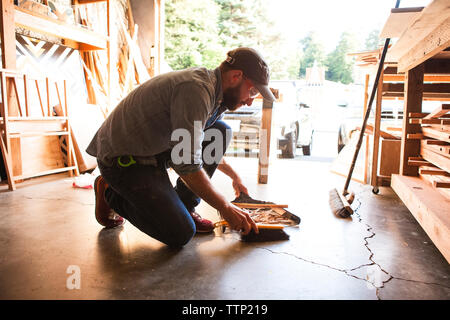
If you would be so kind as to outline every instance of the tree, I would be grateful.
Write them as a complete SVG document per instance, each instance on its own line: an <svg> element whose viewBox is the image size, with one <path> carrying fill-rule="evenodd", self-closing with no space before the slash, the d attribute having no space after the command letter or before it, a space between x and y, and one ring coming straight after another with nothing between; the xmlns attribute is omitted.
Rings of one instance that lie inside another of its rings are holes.
<svg viewBox="0 0 450 320"><path fill-rule="evenodd" d="M322 44L318 41L317 36L312 30L306 37L299 41L303 52L303 55L300 61L299 76L303 78L306 74L306 69L312 67L317 60L318 67L323 66L325 59L325 57Z"/></svg>
<svg viewBox="0 0 450 320"><path fill-rule="evenodd" d="M335 50L328 54L326 61L327 70L326 73L326 79L332 81L341 82L347 84L353 82L352 71L353 73L353 61L346 55L354 49L355 45L354 39L350 33L345 32L341 34L340 40L335 49Z"/></svg>
<svg viewBox="0 0 450 320"><path fill-rule="evenodd" d="M377 29L371 31L365 40L365 49L368 50L374 50L379 48L380 37L379 39L379 37L380 31Z"/></svg>
<svg viewBox="0 0 450 320"><path fill-rule="evenodd" d="M166 8L165 39L165 56L166 60L171 67L176 70L196 66L204 66L209 68L213 68L217 66L223 58L217 35L218 32L217 23L219 12L219 8L213 0L196 0L194 5L190 0L166 0L165 4Z"/></svg>
<svg viewBox="0 0 450 320"><path fill-rule="evenodd" d="M289 78L288 68L297 62L292 59L292 53L286 50L282 51L279 49L287 46L286 40L279 31L277 27L277 22L268 11L269 5L267 0L214 0L221 7L218 24L220 42L226 50L242 46L251 47L259 51L264 57L270 67L271 79L278 79Z"/></svg>
<svg viewBox="0 0 450 320"><path fill-rule="evenodd" d="M268 0L199 0L195 1L183 0L166 0L165 49L165 57L169 65L174 69L180 69L200 65L210 68L216 68L225 58L226 52L234 48L243 46L255 48L263 55L269 65L271 73L271 79L283 79L292 77L292 69L298 67L297 53L289 50L279 50L288 44L278 30L277 25L268 11Z"/></svg>

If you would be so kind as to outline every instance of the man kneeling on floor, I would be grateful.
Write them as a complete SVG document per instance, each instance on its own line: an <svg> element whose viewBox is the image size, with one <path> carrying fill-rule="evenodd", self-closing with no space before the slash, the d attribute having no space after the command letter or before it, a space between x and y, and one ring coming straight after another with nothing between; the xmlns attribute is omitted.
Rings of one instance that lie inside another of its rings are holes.
<svg viewBox="0 0 450 320"><path fill-rule="evenodd" d="M222 158L231 139L231 130L227 124L219 119L226 110L236 110L245 104L250 106L258 93L271 102L275 99L268 86L269 78L268 66L258 52L250 48L238 48L229 52L225 61L215 70L197 67L163 74L153 78L142 84L123 99L100 127L87 149L88 153L96 157L101 174L94 182L96 200L95 214L98 222L108 228L122 225L126 219L144 233L170 246L180 247L189 242L196 232L213 232L214 226L212 222L202 218L194 211L201 198L218 210L221 216L228 222L231 229L247 234L252 230L258 232L256 224L247 213L230 203L212 184L210 179L217 168L232 178L236 194L248 192L238 175ZM172 167L179 176L175 187L170 183L167 167ZM187 135L189 143L183 143L184 149L179 147ZM221 150L212 148L212 144L221 145ZM206 157L213 157L215 161L207 161Z"/></svg>

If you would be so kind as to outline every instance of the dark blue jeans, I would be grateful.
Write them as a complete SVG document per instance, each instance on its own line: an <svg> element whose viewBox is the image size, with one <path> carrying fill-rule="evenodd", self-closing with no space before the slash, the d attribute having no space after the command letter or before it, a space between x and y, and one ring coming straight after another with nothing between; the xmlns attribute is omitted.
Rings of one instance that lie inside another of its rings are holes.
<svg viewBox="0 0 450 320"><path fill-rule="evenodd" d="M148 165L134 164L128 167L120 167L116 160L111 168L98 162L100 173L109 185L105 192L105 198L110 207L144 233L170 246L179 247L189 242L196 233L196 228L189 211L193 211L200 202L200 198L189 189L179 177L174 188L168 176L167 169L170 158L170 151L156 155L158 162L158 167ZM220 159L224 154L230 141L227 139L226 130L230 130L229 126L222 121L217 121L204 131L216 128L222 133L224 147ZM203 168L211 178L219 162L211 164L204 164ZM204 150L213 141L204 141L202 146Z"/></svg>

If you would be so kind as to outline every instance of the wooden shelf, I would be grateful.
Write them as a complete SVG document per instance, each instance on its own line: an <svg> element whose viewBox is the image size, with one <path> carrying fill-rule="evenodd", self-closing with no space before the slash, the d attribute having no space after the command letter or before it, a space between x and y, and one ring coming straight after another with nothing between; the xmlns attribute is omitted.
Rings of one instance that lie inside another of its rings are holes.
<svg viewBox="0 0 450 320"><path fill-rule="evenodd" d="M390 50L390 54L398 64L398 70L403 72L411 69L444 50L450 46L450 8L448 5L448 0L434 0L418 14L412 16L413 19L408 26L402 33L397 42Z"/></svg>
<svg viewBox="0 0 450 320"><path fill-rule="evenodd" d="M412 22L414 22L420 13L424 8L422 7L413 7L409 8L397 8L391 9L391 13L388 18L380 34L379 38L395 38L400 37Z"/></svg>
<svg viewBox="0 0 450 320"><path fill-rule="evenodd" d="M24 9L17 6L15 6L14 18L16 26L37 32L57 37L62 39L64 45L75 49L84 51L95 50L102 50L107 48L108 37L83 28L68 24L58 20L36 13Z"/></svg>
<svg viewBox="0 0 450 320"><path fill-rule="evenodd" d="M397 175L392 175L391 186L427 234L449 263L450 263L450 200L439 193L430 185L418 177L414 177Z"/></svg>

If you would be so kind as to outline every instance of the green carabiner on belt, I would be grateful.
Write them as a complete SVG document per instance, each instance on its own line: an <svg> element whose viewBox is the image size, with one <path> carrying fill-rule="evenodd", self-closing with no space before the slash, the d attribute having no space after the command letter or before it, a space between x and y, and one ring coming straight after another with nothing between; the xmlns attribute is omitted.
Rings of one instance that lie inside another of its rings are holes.
<svg viewBox="0 0 450 320"><path fill-rule="evenodd" d="M128 167L132 165L137 163L131 155L127 157L129 157L129 162L124 164L121 160L121 156L120 155L117 159L118 163L121 167Z"/></svg>

